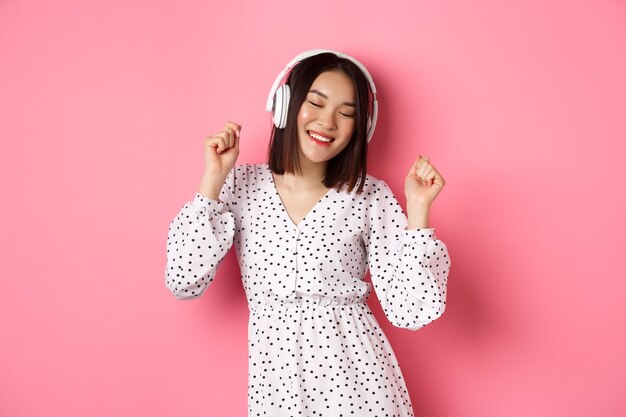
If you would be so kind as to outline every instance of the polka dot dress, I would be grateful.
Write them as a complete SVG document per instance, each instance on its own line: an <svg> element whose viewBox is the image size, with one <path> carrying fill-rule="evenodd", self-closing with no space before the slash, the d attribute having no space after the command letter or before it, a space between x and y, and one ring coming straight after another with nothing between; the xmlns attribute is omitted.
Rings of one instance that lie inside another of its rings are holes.
<svg viewBox="0 0 626 417"><path fill-rule="evenodd" d="M239 165L229 173L218 202L197 194L192 202L187 203L170 224L167 246L166 286L179 299L198 297L213 280L217 268L234 241L250 313L248 332L249 352L248 416L379 416L413 416L412 406L400 368L390 345L366 303L372 286L363 280L369 266L372 283L387 317L395 326L415 330L438 318L444 312L448 271L451 265L446 246L434 236L434 229L405 230L407 218L386 183L368 175L363 193L329 190L297 226L293 223L284 208L267 164Z"/></svg>

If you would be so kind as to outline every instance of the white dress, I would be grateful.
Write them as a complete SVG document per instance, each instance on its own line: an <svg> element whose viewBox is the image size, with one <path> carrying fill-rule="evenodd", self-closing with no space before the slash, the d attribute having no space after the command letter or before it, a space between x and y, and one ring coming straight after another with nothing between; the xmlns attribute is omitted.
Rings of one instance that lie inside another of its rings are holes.
<svg viewBox="0 0 626 417"><path fill-rule="evenodd" d="M405 231L407 220L400 206L385 182L367 175L363 193L329 190L297 226L290 218L284 208L267 164L239 165L229 173L218 202L197 194L192 202L187 203L170 224L167 245L166 287L179 299L198 297L213 280L217 268L234 241L250 313L248 332L249 354L248 416L331 416L413 416L411 401L398 363L390 345L366 303L372 285L363 280L369 266L372 282L387 318L396 326L416 330L438 318L444 312L448 271L451 265L446 246L434 236L434 228Z"/></svg>

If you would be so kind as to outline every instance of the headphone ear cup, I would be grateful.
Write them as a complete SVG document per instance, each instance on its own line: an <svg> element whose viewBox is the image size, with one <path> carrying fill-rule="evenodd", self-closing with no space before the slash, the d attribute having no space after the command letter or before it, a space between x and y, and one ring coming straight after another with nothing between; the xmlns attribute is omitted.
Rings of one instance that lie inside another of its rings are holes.
<svg viewBox="0 0 626 417"><path fill-rule="evenodd" d="M287 119L287 113L289 105L290 97L290 89L288 85L284 84L279 87L276 91L275 96L273 119L274 124L277 128L281 129L285 128Z"/></svg>

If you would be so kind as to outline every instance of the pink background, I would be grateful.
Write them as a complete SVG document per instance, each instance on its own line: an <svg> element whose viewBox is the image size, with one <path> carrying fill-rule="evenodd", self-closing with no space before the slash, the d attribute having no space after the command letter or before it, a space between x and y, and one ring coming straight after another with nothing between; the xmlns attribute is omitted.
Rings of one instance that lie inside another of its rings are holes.
<svg viewBox="0 0 626 417"><path fill-rule="evenodd" d="M626 302L626 271L624 267L626 115L626 3L622 1L407 1L367 3L360 1L276 2L132 1L0 1L0 167L2 190L0 249L0 416L242 416L246 415L248 311L232 251L211 287L199 301L177 302L164 288L165 246L168 223L197 190L203 166L202 140L229 119L243 124L240 162L264 162L270 124L264 105L268 88L285 63L302 50L320 47L338 49L357 56L372 72L380 92L381 119L371 147L370 172L388 182L403 205L403 176L418 152L429 155L449 183L433 206L432 225L448 246L453 262L447 311L441 319L416 333L391 327L373 296L370 303L393 345L405 375L417 416L623 416L626 412Z"/></svg>

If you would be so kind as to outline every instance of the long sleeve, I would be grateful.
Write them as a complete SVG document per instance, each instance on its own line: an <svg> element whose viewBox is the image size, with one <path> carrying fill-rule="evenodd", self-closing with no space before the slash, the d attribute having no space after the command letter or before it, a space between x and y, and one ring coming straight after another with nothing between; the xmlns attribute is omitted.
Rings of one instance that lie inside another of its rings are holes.
<svg viewBox="0 0 626 417"><path fill-rule="evenodd" d="M406 230L407 220L401 207L386 183L380 180L378 189L373 193L368 212L368 230L366 242L371 279L385 314L392 324L398 327L416 330L426 325L441 316L445 309L447 278L451 264L447 249L444 243L435 237L434 228L428 228L413 230Z"/></svg>
<svg viewBox="0 0 626 417"><path fill-rule="evenodd" d="M197 193L192 201L185 204L169 226L167 244L167 261L165 275L166 288L178 299L187 299L200 296L213 280L217 269L226 254L232 245L235 231L235 224L234 215L231 211L228 202L231 198L232 185L228 184L232 176L232 170L222 190L219 201L207 198Z"/></svg>

